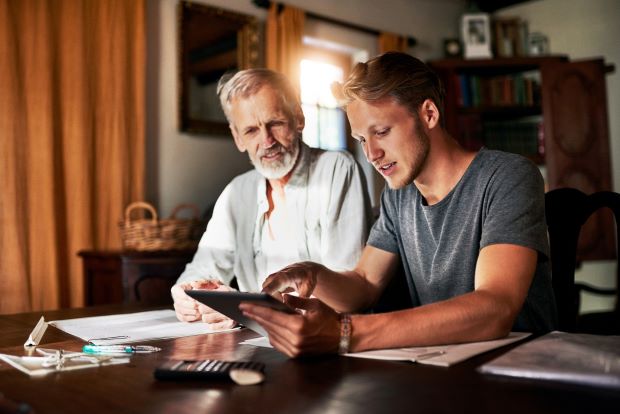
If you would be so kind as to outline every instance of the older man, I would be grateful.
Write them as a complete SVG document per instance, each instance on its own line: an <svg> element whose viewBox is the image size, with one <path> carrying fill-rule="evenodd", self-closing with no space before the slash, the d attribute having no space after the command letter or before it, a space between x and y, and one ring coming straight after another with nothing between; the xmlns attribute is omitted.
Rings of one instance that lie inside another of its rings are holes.
<svg viewBox="0 0 620 414"><path fill-rule="evenodd" d="M218 88L219 97L237 147L242 153L247 151L254 169L233 179L217 200L213 214L192 262L188 265L171 291L177 316L182 321L202 320L215 329L233 326L233 321L197 302L183 292L188 289L230 290L228 285L235 276L241 291L259 291L265 278L270 274L293 262L312 260L340 270L351 268L358 260L368 232L370 215L369 200L363 175L352 156L345 152L325 151L308 147L301 140L304 118L296 92L283 75L266 69L251 69L238 72L231 79L222 79Z"/></svg>

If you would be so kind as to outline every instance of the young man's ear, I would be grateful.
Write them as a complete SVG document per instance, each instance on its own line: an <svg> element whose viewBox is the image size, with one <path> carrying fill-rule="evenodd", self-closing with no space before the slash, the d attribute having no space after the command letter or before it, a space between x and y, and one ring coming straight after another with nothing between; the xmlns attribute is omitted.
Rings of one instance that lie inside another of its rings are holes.
<svg viewBox="0 0 620 414"><path fill-rule="evenodd" d="M245 152L247 149L243 140L238 134L236 130L236 129L232 123L229 123L229 128L233 136L235 144L240 152Z"/></svg>
<svg viewBox="0 0 620 414"><path fill-rule="evenodd" d="M419 112L419 116L422 121L424 126L429 130L434 128L439 125L439 118L440 116L439 111L435 103L431 99L427 99L421 104Z"/></svg>

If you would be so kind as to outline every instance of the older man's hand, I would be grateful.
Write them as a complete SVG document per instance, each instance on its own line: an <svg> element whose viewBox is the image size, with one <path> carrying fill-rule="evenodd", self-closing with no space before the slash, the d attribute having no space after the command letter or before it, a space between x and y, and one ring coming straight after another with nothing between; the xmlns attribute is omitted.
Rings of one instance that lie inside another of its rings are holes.
<svg viewBox="0 0 620 414"><path fill-rule="evenodd" d="M203 279L195 281L177 284L171 288L171 292L174 302L174 306L177 318L181 321L189 322L200 321L207 323L212 330L219 330L230 329L236 325L235 321L188 296L184 290L197 290L202 289L206 290L229 291L235 290L217 280L209 279Z"/></svg>

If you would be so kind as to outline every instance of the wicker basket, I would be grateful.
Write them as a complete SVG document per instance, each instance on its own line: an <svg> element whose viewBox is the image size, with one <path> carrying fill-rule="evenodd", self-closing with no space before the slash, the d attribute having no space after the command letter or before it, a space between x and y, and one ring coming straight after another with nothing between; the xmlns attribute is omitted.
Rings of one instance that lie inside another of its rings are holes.
<svg viewBox="0 0 620 414"><path fill-rule="evenodd" d="M134 202L126 207L124 220L119 223L124 249L142 251L165 250L176 250L196 248L200 238L205 228L206 222L199 219L199 208L192 204L179 204L173 211L168 219L159 219L155 208L147 202ZM146 210L150 212L151 218L145 218L131 219L131 213L138 210ZM177 219L176 215L183 209L193 209L193 216L188 219Z"/></svg>

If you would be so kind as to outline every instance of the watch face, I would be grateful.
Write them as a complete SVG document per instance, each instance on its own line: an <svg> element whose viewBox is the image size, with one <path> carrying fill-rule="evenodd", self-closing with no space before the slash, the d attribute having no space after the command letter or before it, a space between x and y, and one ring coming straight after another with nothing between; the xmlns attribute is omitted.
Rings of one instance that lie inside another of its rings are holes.
<svg viewBox="0 0 620 414"><path fill-rule="evenodd" d="M446 39L444 42L444 52L447 58L448 57L457 57L461 55L461 47L460 42L456 39Z"/></svg>

